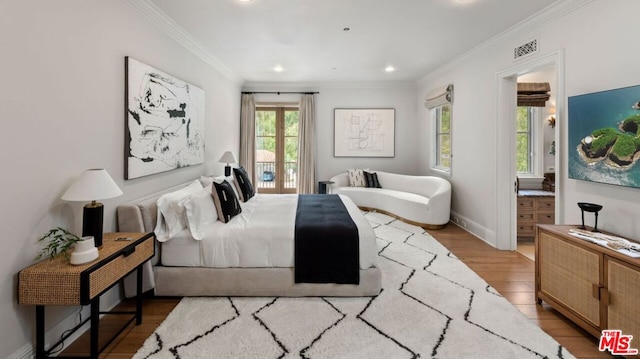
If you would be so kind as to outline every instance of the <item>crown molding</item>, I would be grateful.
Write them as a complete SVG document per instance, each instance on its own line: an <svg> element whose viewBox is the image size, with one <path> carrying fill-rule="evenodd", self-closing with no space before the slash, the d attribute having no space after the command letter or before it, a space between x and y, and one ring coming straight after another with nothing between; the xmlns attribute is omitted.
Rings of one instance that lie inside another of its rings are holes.
<svg viewBox="0 0 640 359"><path fill-rule="evenodd" d="M352 89L356 90L363 89L415 89L415 81L326 81L304 82L272 82L274 81L264 82L257 81L255 82L245 82L242 87L242 91L311 91L334 90Z"/></svg>
<svg viewBox="0 0 640 359"><path fill-rule="evenodd" d="M428 74L417 80L416 83L419 86L432 77L444 73L460 63L475 55L482 50L498 42L513 39L526 33L533 31L566 15L594 1L595 0L560 0L548 6L524 20L466 52L450 61L444 65L432 71Z"/></svg>
<svg viewBox="0 0 640 359"><path fill-rule="evenodd" d="M236 83L242 83L243 79L225 65L208 51L201 43L196 40L184 29L159 8L150 0L124 0L131 6L140 13L148 18L166 33L206 63L230 80Z"/></svg>

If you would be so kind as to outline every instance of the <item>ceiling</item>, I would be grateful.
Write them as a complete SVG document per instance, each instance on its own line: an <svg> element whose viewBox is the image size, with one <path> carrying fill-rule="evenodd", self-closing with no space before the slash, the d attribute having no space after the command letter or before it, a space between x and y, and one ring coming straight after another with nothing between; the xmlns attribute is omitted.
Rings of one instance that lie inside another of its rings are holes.
<svg viewBox="0 0 640 359"><path fill-rule="evenodd" d="M216 59L244 82L403 81L414 81L533 15L557 0L320 0L253 0L247 3L236 0L149 0L160 10L188 33L211 57ZM395 72L385 72L386 66L394 66ZM281 73L274 70L275 66L281 66Z"/></svg>

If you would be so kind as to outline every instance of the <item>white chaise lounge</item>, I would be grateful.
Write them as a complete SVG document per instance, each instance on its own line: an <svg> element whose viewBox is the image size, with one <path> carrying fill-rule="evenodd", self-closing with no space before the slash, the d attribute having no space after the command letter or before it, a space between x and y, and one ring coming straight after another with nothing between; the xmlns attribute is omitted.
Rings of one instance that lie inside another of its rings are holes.
<svg viewBox="0 0 640 359"><path fill-rule="evenodd" d="M366 210L375 210L393 216L406 222L420 226L426 229L438 229L443 227L448 223L450 216L451 188L450 182L443 178L432 176L418 176L398 174L376 171L369 171L376 172L381 188L359 187L349 186L349 175L345 172L331 178L331 192L337 194L344 194L351 198L359 208Z"/></svg>

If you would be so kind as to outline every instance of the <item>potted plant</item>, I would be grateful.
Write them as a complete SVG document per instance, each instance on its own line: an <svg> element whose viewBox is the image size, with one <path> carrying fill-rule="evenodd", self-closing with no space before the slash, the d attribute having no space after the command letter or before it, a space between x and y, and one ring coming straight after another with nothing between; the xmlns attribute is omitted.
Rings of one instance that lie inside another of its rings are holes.
<svg viewBox="0 0 640 359"><path fill-rule="evenodd" d="M70 258L70 254L68 253L68 249L77 242L82 241L82 238L81 238L61 227L57 227L52 229L42 237L37 240L40 242L48 240L48 244L44 247L39 255L34 260L39 260L44 257L48 256L51 260L62 254L69 262Z"/></svg>

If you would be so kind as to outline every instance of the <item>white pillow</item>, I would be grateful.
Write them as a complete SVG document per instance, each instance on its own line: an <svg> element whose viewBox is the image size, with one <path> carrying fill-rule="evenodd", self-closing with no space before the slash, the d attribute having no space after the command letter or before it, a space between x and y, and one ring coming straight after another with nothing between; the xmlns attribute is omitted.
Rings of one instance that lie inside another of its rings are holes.
<svg viewBox="0 0 640 359"><path fill-rule="evenodd" d="M154 231L156 238L159 242L164 242L168 240L169 238L169 231L167 227L166 222L159 208L157 210L157 222Z"/></svg>
<svg viewBox="0 0 640 359"><path fill-rule="evenodd" d="M210 176L201 176L200 178L200 182L202 185L202 186L206 188L208 186L212 184L215 178L216 177Z"/></svg>
<svg viewBox="0 0 640 359"><path fill-rule="evenodd" d="M186 228L186 220L184 203L191 195L203 190L203 188L199 180L195 180L184 188L161 196L157 201L158 211L158 219L155 231L158 241L163 242L168 240L174 237L181 231Z"/></svg>
<svg viewBox="0 0 640 359"><path fill-rule="evenodd" d="M218 221L217 211L210 191L204 190L200 192L192 195L185 203L185 211L188 225L193 238L197 240L203 239L204 229L209 225Z"/></svg>

